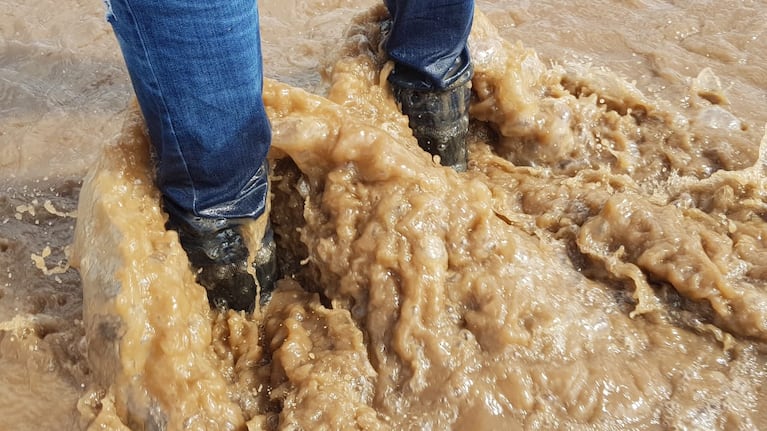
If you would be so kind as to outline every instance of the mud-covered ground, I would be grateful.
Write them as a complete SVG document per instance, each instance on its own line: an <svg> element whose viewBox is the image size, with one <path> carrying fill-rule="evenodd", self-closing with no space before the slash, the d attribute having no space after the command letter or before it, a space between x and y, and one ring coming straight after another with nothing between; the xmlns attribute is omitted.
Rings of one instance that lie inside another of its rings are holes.
<svg viewBox="0 0 767 431"><path fill-rule="evenodd" d="M210 314L186 271L182 253L161 227L161 214L144 166L121 162L125 148L141 151L138 140L99 162L102 148L141 133L121 127L130 115L128 81L98 3L19 3L5 0L0 61L0 247L0 369L0 424L5 429L112 429L141 420L143 410L124 401L131 396L157 406L169 424L211 428L312 427L324 422L329 428L531 428L760 429L766 426L763 386L767 264L764 155L759 155L766 117L765 3L582 2L578 3L477 2L482 15L472 39L476 65L471 171L462 177L435 167L416 150L377 76L384 62L377 54L375 15L348 26L368 5L326 2L261 2L267 84L265 97L275 129L276 218L283 244L294 248L295 281L286 281L270 307L254 317ZM82 242L97 257L94 272L132 284L112 270L133 261L134 280L156 280L148 289L125 292L132 307L113 309L128 328L153 328L149 350L123 348L122 367L105 366L98 354L87 361L81 278L70 265L75 222L106 221ZM98 162L145 180L128 188L107 175L85 183L92 190L116 190L96 199L90 190L78 221L76 211L84 174ZM126 253L116 232L148 247L150 260ZM185 312L175 316L163 303L184 286ZM100 211L112 199L125 208ZM152 262L162 255L162 273Z"/></svg>

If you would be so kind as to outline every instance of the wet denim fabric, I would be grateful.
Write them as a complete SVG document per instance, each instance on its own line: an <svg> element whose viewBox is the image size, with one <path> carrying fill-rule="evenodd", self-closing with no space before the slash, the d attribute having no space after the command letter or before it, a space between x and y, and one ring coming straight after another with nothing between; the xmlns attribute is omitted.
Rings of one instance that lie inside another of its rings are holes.
<svg viewBox="0 0 767 431"><path fill-rule="evenodd" d="M443 90L459 80L464 80L470 71L470 61L467 43L473 20L474 0L386 0L386 5L392 18L391 31L385 44L388 55L395 63L395 68L389 79L400 87L421 90Z"/></svg>
<svg viewBox="0 0 767 431"><path fill-rule="evenodd" d="M262 100L263 75L257 4L255 0L106 0L107 17L116 35L140 106L148 128L156 165L156 182L165 199L178 208L200 217L219 218L257 217L264 212L268 185L265 160L271 141L271 131ZM400 79L403 86L431 89L447 87L469 67L467 40L473 17L473 1L415 0L386 0L393 19L386 49L397 64L391 79Z"/></svg>
<svg viewBox="0 0 767 431"><path fill-rule="evenodd" d="M264 164L271 140L271 131L262 100L262 62L257 6L253 0L111 0L107 5L107 19L111 23L122 51L133 86L148 128L156 160L156 182L164 197L182 209L201 217L220 218L258 217L264 210L268 184Z"/></svg>

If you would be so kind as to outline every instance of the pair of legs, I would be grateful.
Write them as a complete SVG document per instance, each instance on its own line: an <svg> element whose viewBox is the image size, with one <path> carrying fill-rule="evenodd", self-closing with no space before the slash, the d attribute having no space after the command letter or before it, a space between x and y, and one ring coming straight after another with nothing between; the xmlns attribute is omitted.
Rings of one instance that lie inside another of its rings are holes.
<svg viewBox="0 0 767 431"><path fill-rule="evenodd" d="M177 229L191 262L205 272L210 264L216 267L205 282L209 295L229 307L248 308L246 300L240 304L236 297L252 295L250 289L219 297L210 293L218 289L218 281L237 279L237 285L248 281L235 276L242 275L242 246L237 227L243 221L261 216L265 210L268 187L266 160L272 133L263 107L262 86L263 82L259 21L256 0L208 0L200 3L186 0L106 0L108 21L113 25L136 95L148 128L156 160L156 182L163 195L165 209L170 215L169 227ZM465 89L458 98L468 103L466 85L471 73L466 45L473 15L473 0L447 1L446 0L386 0L393 19L386 50L397 65L390 81L403 101L403 111L408 115L409 106L430 111L435 101L425 100L420 95L447 92L462 85ZM260 282L268 284L270 275Z"/></svg>

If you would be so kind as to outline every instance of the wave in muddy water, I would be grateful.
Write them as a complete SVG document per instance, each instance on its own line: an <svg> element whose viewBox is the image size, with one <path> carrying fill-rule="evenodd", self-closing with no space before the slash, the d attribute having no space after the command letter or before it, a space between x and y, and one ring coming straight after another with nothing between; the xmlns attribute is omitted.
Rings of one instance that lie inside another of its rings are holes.
<svg viewBox="0 0 767 431"><path fill-rule="evenodd" d="M265 84L264 98L273 128L273 222L287 273L269 305L249 315L210 310L174 232L165 231L159 193L153 186L144 125L134 108L117 143L109 146L85 180L81 191L74 257L83 279L85 328L94 384L79 403L83 425L93 429L559 429L757 429L767 425L764 414L765 260L765 144L753 143L748 167L731 171L727 152L701 148L711 131L662 101L653 100L615 75L593 68L544 64L532 49L505 41L479 11L470 40L474 69L469 172L460 174L439 165L418 148L386 85L387 63L380 48L384 8L377 7L355 19L332 71L326 98L269 79ZM705 114L731 125L716 80L703 75L691 90Z"/></svg>

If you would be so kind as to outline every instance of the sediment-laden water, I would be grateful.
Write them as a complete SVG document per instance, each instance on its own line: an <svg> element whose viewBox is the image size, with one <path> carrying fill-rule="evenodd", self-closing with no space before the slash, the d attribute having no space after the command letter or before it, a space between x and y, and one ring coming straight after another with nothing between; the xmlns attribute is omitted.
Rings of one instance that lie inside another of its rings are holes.
<svg viewBox="0 0 767 431"><path fill-rule="evenodd" d="M273 219L287 276L268 305L251 316L210 310L173 232L166 231L158 193L152 184L146 139L109 31L94 5L71 5L66 14L41 6L8 4L18 11L4 18L0 89L2 103L0 173L8 179L0 197L0 259L9 270L0 290L0 380L5 395L0 423L6 429L340 429L758 429L767 426L764 404L767 255L765 105L765 3L617 2L570 4L480 2L470 43L474 63L470 170L462 175L437 165L416 145L386 86L387 63L380 51L382 7L307 2L282 5L261 2L267 80L264 97L273 127Z"/></svg>

